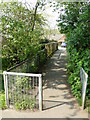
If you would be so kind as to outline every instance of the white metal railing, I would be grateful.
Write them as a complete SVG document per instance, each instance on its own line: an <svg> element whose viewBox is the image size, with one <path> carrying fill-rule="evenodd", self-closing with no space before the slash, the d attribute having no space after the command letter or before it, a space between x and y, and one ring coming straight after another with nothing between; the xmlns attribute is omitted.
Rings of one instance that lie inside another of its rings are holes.
<svg viewBox="0 0 90 120"><path fill-rule="evenodd" d="M24 73L9 72L5 71L3 72L4 80L5 94L5 98L6 104L9 108L11 106L9 105L14 105L17 101L22 100L26 100L26 99L30 100L30 103L32 99L36 101L38 101L38 105L36 102L37 106L39 106L39 110L42 111L42 75L40 74Z"/></svg>
<svg viewBox="0 0 90 120"><path fill-rule="evenodd" d="M84 109L85 102L86 92L87 85L88 75L87 74L81 66L80 71L80 75L82 86L82 109Z"/></svg>

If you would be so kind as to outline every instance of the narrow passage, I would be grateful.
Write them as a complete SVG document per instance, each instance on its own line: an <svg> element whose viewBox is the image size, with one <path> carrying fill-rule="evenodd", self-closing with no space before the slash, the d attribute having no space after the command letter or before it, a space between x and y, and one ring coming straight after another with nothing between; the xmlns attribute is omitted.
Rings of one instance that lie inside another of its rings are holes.
<svg viewBox="0 0 90 120"><path fill-rule="evenodd" d="M7 110L2 111L2 116L6 118L67 118L64 120L68 120L68 118L84 118L88 118L88 114L87 112L82 110L79 106L75 98L71 93L70 88L70 87L67 82L67 76L66 63L67 65L66 56L66 49L64 48L58 48L60 49L56 51L52 57L48 60L43 68L43 102L43 110L42 112L38 111L34 112L30 111L18 111L10 109L11 110L5 109ZM88 119L84 119L86 120Z"/></svg>
<svg viewBox="0 0 90 120"><path fill-rule="evenodd" d="M61 48L61 46L47 62L44 68L43 73L43 110L49 110L56 111L57 116L61 114L61 116L67 116L72 118L73 117L78 117L76 116L80 117L80 114L81 116L82 118L83 114L82 116L80 113L81 111L83 112L80 108L75 98L72 94L70 88L70 87L67 81L67 71L66 66L67 64L66 55L67 57L66 48Z"/></svg>

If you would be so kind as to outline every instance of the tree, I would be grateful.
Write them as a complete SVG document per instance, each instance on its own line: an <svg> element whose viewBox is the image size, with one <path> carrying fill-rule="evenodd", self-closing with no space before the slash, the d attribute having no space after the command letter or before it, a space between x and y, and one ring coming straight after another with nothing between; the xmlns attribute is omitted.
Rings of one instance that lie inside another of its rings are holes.
<svg viewBox="0 0 90 120"><path fill-rule="evenodd" d="M46 0L37 0L34 10L33 21L32 28L32 32L34 30L36 19L38 8L42 9L46 4Z"/></svg>
<svg viewBox="0 0 90 120"><path fill-rule="evenodd" d="M15 64L20 62L28 58L29 58L36 53L36 52L39 48L39 44L43 34L42 26L44 23L44 19L42 15L37 13L36 15L34 27L34 31L32 33L32 27L33 21L32 19L34 15L32 10L28 8L20 2L9 2L8 4L6 3L2 3L0 4L0 8L2 12L1 21L1 25L0 25L2 29L1 30L3 36L2 47L2 55L3 69L6 69L14 65Z"/></svg>
<svg viewBox="0 0 90 120"><path fill-rule="evenodd" d="M64 13L61 14L58 20L58 25L60 32L65 33L66 35L67 48L68 62L67 68L68 70L68 81L71 85L71 88L74 95L76 96L80 104L81 98L81 90L80 73L80 67L83 67L84 69L87 73L89 75L90 70L89 66L90 52L90 44L89 27L89 8L90 4L87 2L85 3L81 2L75 2L73 3L65 3L61 5L63 5ZM89 89L90 84L90 80L88 79L87 91L87 95L86 97L87 101L89 99L90 101L90 87Z"/></svg>

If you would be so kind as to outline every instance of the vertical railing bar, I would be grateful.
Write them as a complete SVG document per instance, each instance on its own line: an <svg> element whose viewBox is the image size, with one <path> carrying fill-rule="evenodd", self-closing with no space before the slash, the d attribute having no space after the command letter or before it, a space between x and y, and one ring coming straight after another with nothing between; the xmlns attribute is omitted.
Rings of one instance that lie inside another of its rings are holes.
<svg viewBox="0 0 90 120"><path fill-rule="evenodd" d="M16 92L15 88L16 90L15 82L15 78L17 77L14 76L13 86L14 88L14 92L13 96L14 100L14 106L15 104L15 93L16 95L15 91Z"/></svg>
<svg viewBox="0 0 90 120"><path fill-rule="evenodd" d="M31 77L29 78L30 82L29 80L30 84L30 103L31 101L31 86L32 88L31 84L31 80L32 78Z"/></svg>
<svg viewBox="0 0 90 120"><path fill-rule="evenodd" d="M21 74L18 82L19 82L19 98L21 102L21 84L20 86L21 80Z"/></svg>
<svg viewBox="0 0 90 120"><path fill-rule="evenodd" d="M39 76L39 110L42 111L42 78L43 77Z"/></svg>
<svg viewBox="0 0 90 120"><path fill-rule="evenodd" d="M6 92L5 90L6 94L5 92L6 96L6 104L9 108L8 96L8 84L7 73L6 76Z"/></svg>
<svg viewBox="0 0 90 120"><path fill-rule="evenodd" d="M29 83L28 84L29 77L27 77L27 88L26 86L27 90L26 88L27 92L26 95L27 93L27 102L28 100L28 92L29 88L28 90L29 85L28 87Z"/></svg>
<svg viewBox="0 0 90 120"><path fill-rule="evenodd" d="M10 105L12 102L12 80L12 78L10 82L11 82L10 84L11 88L10 87L11 91L11 96ZM12 77L13 77L13 76L12 75Z"/></svg>
<svg viewBox="0 0 90 120"><path fill-rule="evenodd" d="M38 77L36 77L36 106L37 104L37 87L38 89L37 84ZM37 105L36 107L38 107Z"/></svg>
<svg viewBox="0 0 90 120"><path fill-rule="evenodd" d="M4 79L4 88L5 90L6 82L6 75L7 74L3 73Z"/></svg>
<svg viewBox="0 0 90 120"><path fill-rule="evenodd" d="M23 82L21 85L21 97L23 101L23 84L22 86ZM22 82L23 80L22 79L24 78L21 77Z"/></svg>
<svg viewBox="0 0 90 120"><path fill-rule="evenodd" d="M3 73L4 77L4 83L5 95L5 103L7 100L6 89L6 71ZM6 104L7 104L7 103L6 102Z"/></svg>
<svg viewBox="0 0 90 120"><path fill-rule="evenodd" d="M37 76L35 81L36 83L36 98L37 96Z"/></svg>
<svg viewBox="0 0 90 120"><path fill-rule="evenodd" d="M12 101L13 99L12 103L14 104L14 96L13 91L14 87L13 89L14 85L13 86L14 82L14 77L13 75L12 84Z"/></svg>
<svg viewBox="0 0 90 120"><path fill-rule="evenodd" d="M15 100L15 104L17 100L16 98L17 98L16 92L17 94L17 84L16 86L17 80L17 76L15 74L15 96L14 94Z"/></svg>
<svg viewBox="0 0 90 120"><path fill-rule="evenodd" d="M17 98L18 100L17 101L19 102L19 88L18 84L19 76L17 74L17 90L18 94L17 92Z"/></svg>
<svg viewBox="0 0 90 120"><path fill-rule="evenodd" d="M10 95L11 97L10 85L10 74L9 76L9 83L8 81L9 88L8 86L9 90L8 89ZM11 99L10 101L9 99L9 105L10 103Z"/></svg>
<svg viewBox="0 0 90 120"><path fill-rule="evenodd" d="M23 81L24 85L23 83L24 87L24 93L23 91L24 95L23 93L24 96L23 97L25 101L25 76L23 76Z"/></svg>
<svg viewBox="0 0 90 120"><path fill-rule="evenodd" d="M33 101L34 99L34 76L33 78Z"/></svg>

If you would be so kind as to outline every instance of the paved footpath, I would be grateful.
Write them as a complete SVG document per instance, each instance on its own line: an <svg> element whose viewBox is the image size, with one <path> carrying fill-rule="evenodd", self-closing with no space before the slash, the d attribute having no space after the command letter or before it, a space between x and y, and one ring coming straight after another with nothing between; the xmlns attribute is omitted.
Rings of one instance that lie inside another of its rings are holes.
<svg viewBox="0 0 90 120"><path fill-rule="evenodd" d="M65 59L66 55L66 51L65 48L59 48L59 50L57 50L53 56L49 59L44 67L43 74L43 110L42 112L38 111L34 112L26 111L21 111L23 112L12 110L6 110L2 111L2 116L6 118L66 118L66 120L68 120L70 118L88 118L88 114L85 110L83 111L79 106L74 96L71 94L70 87L67 83L66 66L67 63Z"/></svg>

